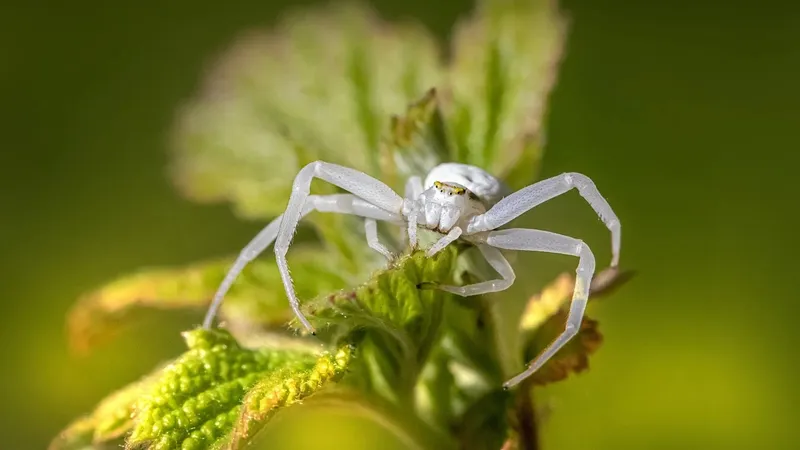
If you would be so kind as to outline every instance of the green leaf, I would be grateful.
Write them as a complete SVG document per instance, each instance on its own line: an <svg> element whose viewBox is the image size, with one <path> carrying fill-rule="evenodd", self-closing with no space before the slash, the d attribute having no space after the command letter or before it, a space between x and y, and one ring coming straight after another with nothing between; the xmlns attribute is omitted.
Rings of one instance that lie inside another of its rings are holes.
<svg viewBox="0 0 800 450"><path fill-rule="evenodd" d="M374 392L393 401L410 402L416 379L439 333L443 305L450 298L450 294L437 290L418 288L425 283L450 283L455 262L460 250L460 245L451 245L432 257L427 257L424 251L416 251L397 260L388 269L375 273L369 281L352 290L321 297L305 304L303 308L322 339L336 344L344 341L357 343L361 357L352 370L360 374L354 378L366 392Z"/></svg>
<svg viewBox="0 0 800 450"><path fill-rule="evenodd" d="M202 90L180 113L173 137L172 175L178 188L191 199L204 202L230 201L239 215L249 218L271 218L283 212L286 206L294 177L305 164L320 159L354 168L387 181L396 189L402 189L405 179L394 183L390 174L384 174L379 150L383 136L389 134L389 115L400 112L444 77L436 43L423 28L414 24L390 24L382 21L363 4L335 4L326 9L302 10L288 16L272 30L248 32L239 38L219 59L207 76ZM337 258L341 275L365 276L381 261L363 242L363 233L360 219L340 215L315 213L307 218L330 249L330 258ZM338 189L326 183L315 183L314 192L321 194L335 193Z"/></svg>
<svg viewBox="0 0 800 450"><path fill-rule="evenodd" d="M193 264L186 267L143 270L136 274L123 277L81 298L71 311L68 320L68 331L72 347L79 351L86 351L99 342L106 342L123 327L132 323L145 311L151 309L165 310L182 309L205 310L232 263L232 257ZM275 260L266 256L249 264L231 288L222 307L221 314L224 320L238 327L257 325L275 327L282 326L293 316L284 292ZM304 281L297 289L300 296L311 297L347 286L344 278L319 255L322 250L298 246L293 249L288 258L294 273Z"/></svg>
<svg viewBox="0 0 800 450"><path fill-rule="evenodd" d="M338 381L347 369L353 355L353 347L344 344L335 354L326 354L319 358L314 366L309 369L293 366L284 368L273 373L260 381L248 392L243 401L243 408L233 431L228 447L234 449L244 448L279 410L302 402L308 397L320 390L329 383Z"/></svg>
<svg viewBox="0 0 800 450"><path fill-rule="evenodd" d="M304 164L319 159L346 165L380 177L377 149L383 135L389 128L389 114L400 112L443 78L439 52L434 40L422 27L415 24L385 23L364 5L355 3L302 11L289 15L271 31L252 31L241 36L218 60L208 75L200 94L185 106L180 116L174 137L174 157L172 170L177 185L184 194L198 201L231 201L239 213L247 217L269 218L281 213L286 205L294 176Z"/></svg>
<svg viewBox="0 0 800 450"><path fill-rule="evenodd" d="M533 182L540 161L544 142L542 128L549 93L556 80L558 67L565 43L567 22L558 10L557 2L549 0L481 0L472 18L460 24L456 31L453 46L454 57L449 72L448 85L452 101L446 109L446 114L456 141L455 160L483 167L505 179L513 190Z"/></svg>
<svg viewBox="0 0 800 450"><path fill-rule="evenodd" d="M245 394L262 379L273 378L288 384L292 380L308 380L331 358L329 354L305 350L249 349L241 347L227 331L198 329L183 333L189 350L160 372L156 380L135 404L134 429L126 441L127 448L170 449L176 448L187 449L213 448L223 445L239 419ZM302 392L308 392L303 384Z"/></svg>
<svg viewBox="0 0 800 450"><path fill-rule="evenodd" d="M418 414L430 421L448 429L458 426L466 421L473 422L491 419L476 417L482 413L493 414L491 409L472 407L496 390L504 380L497 348L501 346L496 335L494 315L490 299L483 296L464 298L455 296L445 305L444 324L441 337L434 348L422 372L415 389ZM469 272L457 272L458 284L469 284L481 281L472 274L474 267L461 267Z"/></svg>

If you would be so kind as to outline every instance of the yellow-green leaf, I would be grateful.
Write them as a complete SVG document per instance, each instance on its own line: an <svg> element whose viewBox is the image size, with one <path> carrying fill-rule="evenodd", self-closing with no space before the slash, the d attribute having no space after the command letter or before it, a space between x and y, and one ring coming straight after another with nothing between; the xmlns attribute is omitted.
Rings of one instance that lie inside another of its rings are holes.
<svg viewBox="0 0 800 450"><path fill-rule="evenodd" d="M536 330L562 309L573 293L575 277L569 273L562 273L553 281L547 285L538 293L530 298L527 303L519 324L520 330L524 332Z"/></svg>
<svg viewBox="0 0 800 450"><path fill-rule="evenodd" d="M135 405L133 429L126 442L128 449L145 447L152 450L181 449L188 450L217 447L224 443L238 419L245 394L261 380L281 373L288 377L314 369L319 359L328 357L324 353L296 348L291 350L267 349L249 349L241 347L227 331L197 329L184 333L189 350L163 369Z"/></svg>
<svg viewBox="0 0 800 450"><path fill-rule="evenodd" d="M579 332L558 352L546 363L530 377L530 382L537 385L543 385L562 380L568 377L570 373L578 373L588 369L588 357L597 350L602 343L602 336L599 331L597 321L584 316ZM567 311L562 310L550 318L535 331L525 347L524 359L531 360L547 347L564 329L567 317Z"/></svg>
<svg viewBox="0 0 800 450"><path fill-rule="evenodd" d="M97 343L106 341L123 327L135 321L138 313L148 310L193 309L199 311L205 310L231 264L233 259L227 258L193 264L186 267L143 270L133 275L123 277L81 298L71 311L68 320L68 331L73 348L79 351L86 351ZM231 288L220 313L223 319L240 327L254 324L274 326L282 326L293 317L286 298L275 262L269 255L250 263ZM322 249L306 249L295 247L289 256L292 269L304 282L298 286L299 295L310 297L344 287L347 282L319 256Z"/></svg>
<svg viewBox="0 0 800 450"><path fill-rule="evenodd" d="M243 408L234 428L228 447L232 449L244 448L279 410L300 403L305 399L317 392L330 383L337 381L345 372L352 358L354 349L349 345L344 345L337 352L322 355L311 368L303 368L294 366L285 368L277 371L260 381L248 392L243 401Z"/></svg>

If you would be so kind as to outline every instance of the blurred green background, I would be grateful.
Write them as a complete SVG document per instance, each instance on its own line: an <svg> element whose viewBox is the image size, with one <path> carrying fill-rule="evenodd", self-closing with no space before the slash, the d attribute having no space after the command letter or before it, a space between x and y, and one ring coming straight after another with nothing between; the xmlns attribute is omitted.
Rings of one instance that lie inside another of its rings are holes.
<svg viewBox="0 0 800 450"><path fill-rule="evenodd" d="M800 8L789 2L589 1L567 1L574 24L560 81L552 98L544 176L570 170L590 175L621 217L624 232L622 263L640 274L616 296L593 307L605 336L605 344L593 359L591 371L538 393L539 403L545 410L544 449L800 448L800 390L797 386L800 300L796 288L799 183L794 170L800 163ZM167 138L178 105L193 94L205 66L244 28L273 24L280 12L300 5L296 2L220 2L175 0L171 2L31 2L0 7L0 275L2 346L0 448L41 449L71 419L88 410L106 393L132 380L183 347L177 332L200 318L174 315L149 322L86 357L69 353L64 333L64 315L79 294L142 266L178 264L236 252L261 226L236 220L226 206L199 206L179 198L166 176ZM354 442L348 448L392 448L382 431L320 413L290 415L275 437L289 448L341 448L334 436ZM608 233L575 194L531 212L541 227L584 238L604 262L608 256ZM385 17L416 17L444 38L458 16L470 10L469 2L382 1L375 4ZM574 260L527 254L516 262L536 284L574 266Z"/></svg>

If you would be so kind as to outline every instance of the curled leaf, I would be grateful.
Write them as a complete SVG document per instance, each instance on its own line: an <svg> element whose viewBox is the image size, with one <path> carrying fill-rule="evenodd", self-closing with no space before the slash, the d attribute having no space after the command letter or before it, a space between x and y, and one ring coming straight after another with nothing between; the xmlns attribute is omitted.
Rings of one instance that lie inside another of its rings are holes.
<svg viewBox="0 0 800 450"><path fill-rule="evenodd" d="M287 367L277 371L260 381L248 392L243 401L243 408L233 431L228 448L233 449L244 448L279 410L300 403L305 399L325 387L328 383L337 381L345 372L353 355L353 347L344 344L337 352L321 355L312 368L303 368L295 366Z"/></svg>
<svg viewBox="0 0 800 450"><path fill-rule="evenodd" d="M522 333L524 357L526 361L533 359L553 341L564 329L568 313L567 306L573 294L576 277L571 273L563 273L529 300L518 327ZM602 344L602 336L599 331L597 321L585 316L578 334L571 340L541 368L531 376L531 383L541 385L563 380L571 373L578 373L588 368L588 357ZM620 272L615 267L600 272L593 280L590 290L590 300L605 295L629 279L631 272Z"/></svg>
<svg viewBox="0 0 800 450"><path fill-rule="evenodd" d="M178 448L189 449L211 448L223 444L239 418L242 400L249 389L260 380L281 372L287 376L313 369L322 355L312 351L265 349L252 350L241 347L227 331L196 329L183 334L189 350L159 373L157 378L135 404L134 427L126 442L127 448L145 447L153 450Z"/></svg>
<svg viewBox="0 0 800 450"><path fill-rule="evenodd" d="M580 373L588 368L588 357L598 349L602 343L602 336L599 331L598 322L588 317L584 317L580 329L575 337L574 337L546 363L530 377L531 383L538 385L543 385L566 379L570 373ZM525 350L524 356L526 360L531 360L547 347L564 329L567 317L567 311L562 310L549 319L536 330L528 341Z"/></svg>
<svg viewBox="0 0 800 450"><path fill-rule="evenodd" d="M220 259L190 265L186 267L143 270L136 274L121 278L81 298L71 311L68 318L68 332L72 348L84 352L99 342L106 341L127 324L133 323L143 312L150 309L165 310L184 309L201 311L205 309L231 264L233 259ZM230 290L220 312L224 320L239 326L253 325L282 326L293 316L283 290L275 261L266 257L250 263ZM324 262L318 255L319 250L296 248L289 257L294 271L304 278L304 284L297 289L301 295L312 296L345 286L346 281Z"/></svg>

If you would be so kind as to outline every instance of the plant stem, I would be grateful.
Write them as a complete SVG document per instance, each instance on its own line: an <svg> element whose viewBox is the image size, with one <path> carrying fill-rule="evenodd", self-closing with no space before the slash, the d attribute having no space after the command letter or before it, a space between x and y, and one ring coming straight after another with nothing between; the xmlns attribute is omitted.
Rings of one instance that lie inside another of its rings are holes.
<svg viewBox="0 0 800 450"><path fill-rule="evenodd" d="M520 385L516 410L518 426L519 444L519 450L537 450L540 448L539 443L539 434L538 425L532 393L532 383L524 381Z"/></svg>

